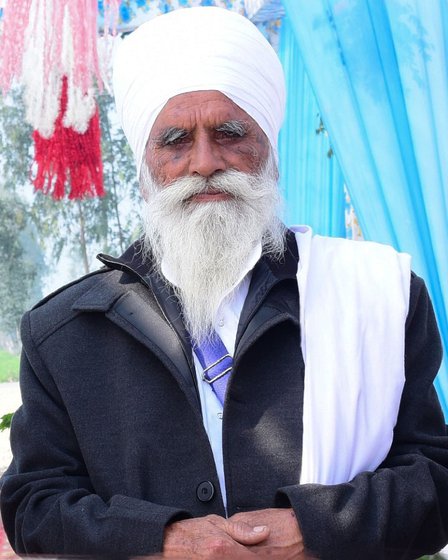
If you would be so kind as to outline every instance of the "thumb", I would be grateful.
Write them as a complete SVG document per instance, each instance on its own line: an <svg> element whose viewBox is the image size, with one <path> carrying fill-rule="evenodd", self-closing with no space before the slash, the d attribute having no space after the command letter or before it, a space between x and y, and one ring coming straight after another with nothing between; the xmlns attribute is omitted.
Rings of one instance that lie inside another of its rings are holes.
<svg viewBox="0 0 448 560"><path fill-rule="evenodd" d="M247 545L255 545L264 541L268 538L270 531L268 527L264 525L253 526L243 521L234 521L230 520L226 520L226 530L227 534L240 544Z"/></svg>

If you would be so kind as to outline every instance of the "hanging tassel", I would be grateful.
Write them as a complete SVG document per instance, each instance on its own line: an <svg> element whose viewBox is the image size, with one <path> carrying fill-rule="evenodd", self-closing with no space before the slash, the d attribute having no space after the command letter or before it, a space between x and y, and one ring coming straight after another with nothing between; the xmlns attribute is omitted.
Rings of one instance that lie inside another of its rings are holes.
<svg viewBox="0 0 448 560"><path fill-rule="evenodd" d="M24 88L24 98L27 120L34 128L33 138L35 144L36 176L34 180L35 188L60 199L64 196L66 184L70 184L69 199L104 194L100 142L99 116L94 97L94 85L102 90L97 43L97 21L98 9L97 0L7 0L4 12L3 32L0 38L0 86L6 94L15 79L19 79ZM107 26L116 26L120 0L104 0Z"/></svg>
<svg viewBox="0 0 448 560"><path fill-rule="evenodd" d="M0 35L0 87L4 93L8 92L16 78L21 81L27 77L27 69L22 66L23 58L29 48L40 50L38 68L32 67L42 73L42 81L45 86L50 76L56 69L65 76L72 72L74 85L84 92L91 88L95 79L99 88L102 88L97 49L97 34L98 0L7 0L3 9L2 33ZM110 33L115 36L121 0L103 0L104 20L104 34ZM74 56L70 72L66 70L63 51L67 28L64 22L68 19Z"/></svg>
<svg viewBox="0 0 448 560"><path fill-rule="evenodd" d="M35 189L46 194L51 194L53 198L59 200L64 197L66 184L70 185L68 199L82 198L86 196L104 196L103 179L103 172L100 148L100 137L99 114L97 108L90 120L87 130L81 135L70 128L65 127L63 123L68 101L68 91L67 78L64 76L62 83L60 110L54 126L54 132L50 138L46 138L37 131L32 132L35 148L36 176L33 181Z"/></svg>
<svg viewBox="0 0 448 560"><path fill-rule="evenodd" d="M9 0L4 7L3 16L3 26L0 38L0 51L1 55L0 74L0 86L4 92L8 92L15 78L19 76L22 68L22 59L25 47L25 40L32 0L13 1Z"/></svg>

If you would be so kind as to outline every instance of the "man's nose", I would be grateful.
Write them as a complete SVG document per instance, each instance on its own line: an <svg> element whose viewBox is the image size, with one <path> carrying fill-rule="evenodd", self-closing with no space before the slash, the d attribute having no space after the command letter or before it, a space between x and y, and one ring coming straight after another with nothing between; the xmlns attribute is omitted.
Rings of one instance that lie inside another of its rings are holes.
<svg viewBox="0 0 448 560"><path fill-rule="evenodd" d="M226 164L222 152L222 148L207 137L201 137L194 140L191 150L190 159L190 175L199 175L203 177L209 177L219 171L226 171Z"/></svg>

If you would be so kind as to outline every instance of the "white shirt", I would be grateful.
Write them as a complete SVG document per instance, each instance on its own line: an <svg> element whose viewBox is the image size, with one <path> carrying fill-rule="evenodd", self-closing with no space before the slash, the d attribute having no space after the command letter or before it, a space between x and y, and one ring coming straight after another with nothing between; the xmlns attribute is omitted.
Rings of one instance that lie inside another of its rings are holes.
<svg viewBox="0 0 448 560"><path fill-rule="evenodd" d="M250 254L238 279L224 296L219 306L214 327L226 347L229 354L234 357L236 334L242 309L248 292L253 268L260 258L262 251L261 244L258 244ZM210 385L202 379L203 369L195 354L193 353L198 390L201 404L203 423L212 449L225 508L226 506L226 493L222 446L222 427L223 407ZM177 286L175 276L166 263L162 262L162 273L171 284Z"/></svg>

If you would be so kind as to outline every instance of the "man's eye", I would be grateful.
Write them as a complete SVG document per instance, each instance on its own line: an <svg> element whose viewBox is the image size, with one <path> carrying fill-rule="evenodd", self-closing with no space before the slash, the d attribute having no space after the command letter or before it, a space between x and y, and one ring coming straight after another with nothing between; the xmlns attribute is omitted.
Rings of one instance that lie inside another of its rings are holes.
<svg viewBox="0 0 448 560"><path fill-rule="evenodd" d="M236 139L242 138L245 136L245 132L238 131L234 130L220 129L222 130L217 130L217 134L219 138L227 139L227 138L231 139L235 138Z"/></svg>
<svg viewBox="0 0 448 560"><path fill-rule="evenodd" d="M162 148L164 147L175 146L184 143L189 136L189 131L184 129L180 129L175 127L172 127L163 132L159 137L157 141L158 146Z"/></svg>
<svg viewBox="0 0 448 560"><path fill-rule="evenodd" d="M178 137L167 139L165 140L164 145L167 146L173 146L181 144L186 142L187 140L187 135L183 135Z"/></svg>

